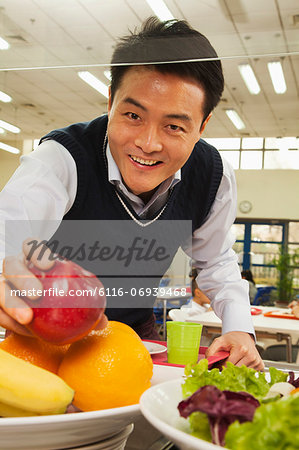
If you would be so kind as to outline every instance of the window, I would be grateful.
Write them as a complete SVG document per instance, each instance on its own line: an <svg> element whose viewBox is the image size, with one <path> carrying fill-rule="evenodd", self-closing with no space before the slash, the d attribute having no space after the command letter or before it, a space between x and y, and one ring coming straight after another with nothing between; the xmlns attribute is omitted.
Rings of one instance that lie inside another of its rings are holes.
<svg viewBox="0 0 299 450"><path fill-rule="evenodd" d="M263 152L261 151L242 151L241 154L241 169L262 169L263 165Z"/></svg>
<svg viewBox="0 0 299 450"><path fill-rule="evenodd" d="M239 164L240 152L235 150L236 151L220 151L220 153L223 157L225 159L232 165L233 169L239 169Z"/></svg>
<svg viewBox="0 0 299 450"><path fill-rule="evenodd" d="M292 169L299 170L299 139L294 137L274 138L270 137L266 138L260 137L245 137L243 138L205 138L206 141L217 148L223 157L231 164L234 169L256 170L263 169Z"/></svg>
<svg viewBox="0 0 299 450"><path fill-rule="evenodd" d="M282 248L286 248L290 255L294 255L292 259L293 271L293 287L295 291L294 295L299 294L299 222L293 222L283 221L276 224L267 223L241 222L237 221L232 227L232 231L235 235L236 241L233 247L238 257L238 261L241 271L250 269L257 284L276 285L279 275L274 263L274 259L277 258Z"/></svg>

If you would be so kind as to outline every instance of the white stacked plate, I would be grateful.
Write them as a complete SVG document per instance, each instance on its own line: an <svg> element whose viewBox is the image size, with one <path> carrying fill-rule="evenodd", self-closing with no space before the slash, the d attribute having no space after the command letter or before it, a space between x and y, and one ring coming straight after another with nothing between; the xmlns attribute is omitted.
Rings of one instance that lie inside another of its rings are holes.
<svg viewBox="0 0 299 450"><path fill-rule="evenodd" d="M122 430L122 431L111 437L92 444L73 448L68 450L124 450L128 438L132 431L133 431L134 425L130 424Z"/></svg>
<svg viewBox="0 0 299 450"><path fill-rule="evenodd" d="M129 435L132 431L132 424L141 414L139 404L134 405L97 411L84 412L47 416L40 416L9 418L0 418L0 450L60 450L64 449L93 450L97 449L114 450L122 450ZM154 365L154 373L151 381L153 386L170 379L181 377L184 371L183 368Z"/></svg>
<svg viewBox="0 0 299 450"><path fill-rule="evenodd" d="M174 379L152 387L143 393L140 400L141 411L146 419L158 430L180 448L186 450L223 450L223 448L195 437L190 434L189 421L180 417L177 406L183 398L181 386L183 379Z"/></svg>
<svg viewBox="0 0 299 450"><path fill-rule="evenodd" d="M144 392L140 399L140 405L141 411L144 416L149 422L153 426L180 448L186 450L224 450L219 446L198 438L191 435L191 431L189 425L189 421L181 417L178 410L178 403L183 400L182 389L183 378L182 378L173 379L153 386ZM266 372L266 380L270 380L269 372ZM295 372L295 378L299 377L299 372ZM254 442L251 447L254 448Z"/></svg>

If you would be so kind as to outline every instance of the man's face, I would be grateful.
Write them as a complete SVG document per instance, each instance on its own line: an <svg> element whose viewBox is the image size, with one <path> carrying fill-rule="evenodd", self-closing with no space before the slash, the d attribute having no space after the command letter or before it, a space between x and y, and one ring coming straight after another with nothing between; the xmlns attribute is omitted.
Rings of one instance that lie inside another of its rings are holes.
<svg viewBox="0 0 299 450"><path fill-rule="evenodd" d="M109 98L108 117L108 139L112 155L120 171L125 184L129 190L147 200L161 183L183 166L189 157L204 128L201 124L203 119L204 91L195 81L184 79L172 74L164 74L152 69L134 66L127 71L114 97L113 104Z"/></svg>

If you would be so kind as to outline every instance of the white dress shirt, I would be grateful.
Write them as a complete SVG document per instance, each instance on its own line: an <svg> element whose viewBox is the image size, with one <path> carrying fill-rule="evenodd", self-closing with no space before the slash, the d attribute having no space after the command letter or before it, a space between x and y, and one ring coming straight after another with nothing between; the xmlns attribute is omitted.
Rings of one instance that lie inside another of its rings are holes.
<svg viewBox="0 0 299 450"><path fill-rule="evenodd" d="M183 249L195 262L198 272L197 283L202 291L210 298L212 306L216 314L222 321L222 332L235 331L244 331L254 334L250 311L250 306L248 292L248 284L242 280L235 253L231 248L234 242L230 229L235 220L236 190L236 184L233 170L227 161L223 158L223 176L214 202L207 218L202 226L193 233L192 246ZM47 221L57 221L57 228L64 215L70 210L75 199L77 188L77 177L76 164L68 150L56 141L46 140L33 152L26 156L22 156L20 165L0 194L0 261L4 256L4 226L5 220L27 220L30 228L30 221L36 220ZM162 183L147 204L127 189L123 183L121 175L108 146L107 150L108 170L109 181L115 185L126 197L137 214L143 219L159 210L166 201L169 189L179 182L181 174L180 170L173 176Z"/></svg>

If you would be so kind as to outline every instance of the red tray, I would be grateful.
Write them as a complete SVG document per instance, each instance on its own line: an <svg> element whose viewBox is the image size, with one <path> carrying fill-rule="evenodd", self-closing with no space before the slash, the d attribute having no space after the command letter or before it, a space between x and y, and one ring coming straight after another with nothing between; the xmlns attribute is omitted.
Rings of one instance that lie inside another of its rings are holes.
<svg viewBox="0 0 299 450"><path fill-rule="evenodd" d="M163 352L163 353L154 354L152 355L152 359L154 364L171 366L180 367L184 367L184 365L176 364L172 364L168 363L167 358L167 352ZM218 352L214 355L208 358L208 368L210 369L216 364L221 361L223 361L229 356L229 352L227 352L221 351L223 352ZM200 347L199 350L199 356L198 360L205 358L205 354L208 347ZM167 347L167 343L165 341L147 340L146 341L155 343L166 346L164 347Z"/></svg>
<svg viewBox="0 0 299 450"><path fill-rule="evenodd" d="M294 314L290 313L283 313L280 311L269 311L271 312L264 313L264 317L282 318L286 319L299 320Z"/></svg>
<svg viewBox="0 0 299 450"><path fill-rule="evenodd" d="M251 308L251 315L258 315L262 314L262 310L258 308L252 307Z"/></svg>

